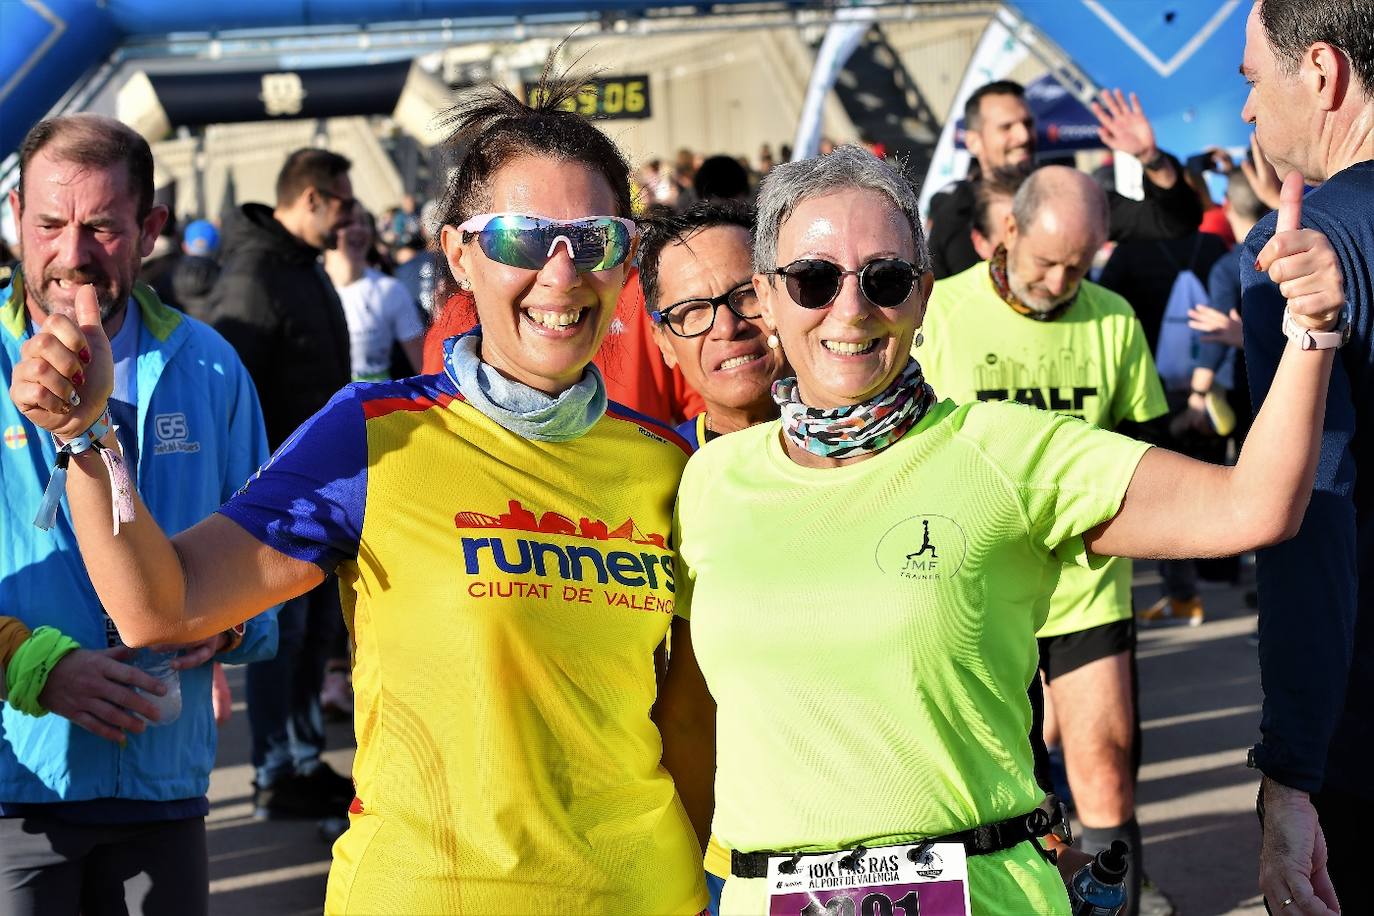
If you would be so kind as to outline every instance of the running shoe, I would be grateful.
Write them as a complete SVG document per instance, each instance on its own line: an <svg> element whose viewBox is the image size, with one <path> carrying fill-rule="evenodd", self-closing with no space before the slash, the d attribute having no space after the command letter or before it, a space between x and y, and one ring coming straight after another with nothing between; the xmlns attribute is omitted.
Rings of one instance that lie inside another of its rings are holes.
<svg viewBox="0 0 1374 916"><path fill-rule="evenodd" d="M317 819L343 816L355 795L351 780L337 773L323 761L307 774L293 773L276 780L269 786L264 787L254 784L254 817L258 819Z"/></svg>
<svg viewBox="0 0 1374 916"><path fill-rule="evenodd" d="M1146 627L1185 623L1189 626L1197 626L1204 622L1204 609L1199 597L1183 600L1165 597L1138 614L1138 621L1142 627Z"/></svg>
<svg viewBox="0 0 1374 916"><path fill-rule="evenodd" d="M1153 882L1148 874L1143 874L1138 911L1139 916L1173 916L1176 912L1176 906L1168 896Z"/></svg>

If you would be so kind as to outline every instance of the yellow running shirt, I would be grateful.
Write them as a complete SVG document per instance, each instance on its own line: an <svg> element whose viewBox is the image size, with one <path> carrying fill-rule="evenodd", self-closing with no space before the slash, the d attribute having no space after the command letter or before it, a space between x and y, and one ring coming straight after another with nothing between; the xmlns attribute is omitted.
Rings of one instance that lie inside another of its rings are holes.
<svg viewBox="0 0 1374 916"><path fill-rule="evenodd" d="M1079 417L1096 426L1112 430L1124 421L1144 422L1167 413L1167 403L1141 325L1130 305L1122 297L1088 281L1082 282L1076 301L1064 315L1053 321L1038 321L1017 313L999 298L985 262L935 284L923 326L925 344L914 352L937 395L962 403L978 400L1009 400ZM1044 637L1073 633L1131 617L1131 561L1112 557L1100 569L1066 568L1058 583L1046 622L1037 635Z"/></svg>
<svg viewBox="0 0 1374 916"><path fill-rule="evenodd" d="M714 833L726 847L743 851L852 848L943 835L1027 813L1044 797L1034 780L1027 689L1039 660L1034 636L1063 561L1088 562L1081 535L1115 514L1146 446L1071 418L1002 403L956 405L944 400L898 442L867 461L830 469L801 468L785 456L778 421L719 437L694 455L684 473L677 503L678 613L690 619L695 654L718 706ZM1009 850L968 860L975 914L1066 913L1067 900L1060 876L1028 842ZM762 913L766 881L729 878L722 913Z"/></svg>
<svg viewBox="0 0 1374 916"><path fill-rule="evenodd" d="M657 692L653 654L666 635L675 608L673 556L667 545L675 487L687 453L676 433L613 404L587 434L563 443L532 441L507 431L461 399L446 375L350 386L298 431L221 512L273 549L338 572L352 644L358 749L353 771L357 792L348 830L335 845L326 912L418 914L697 913L706 903L700 850L670 778L660 765L661 739L648 714Z"/></svg>

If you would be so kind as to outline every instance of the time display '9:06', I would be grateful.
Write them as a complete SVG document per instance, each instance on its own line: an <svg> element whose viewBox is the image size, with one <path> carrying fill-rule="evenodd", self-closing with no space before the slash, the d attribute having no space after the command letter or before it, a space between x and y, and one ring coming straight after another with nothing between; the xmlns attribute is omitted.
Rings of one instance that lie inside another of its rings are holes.
<svg viewBox="0 0 1374 916"><path fill-rule="evenodd" d="M607 118L647 118L652 116L648 75L596 78L584 82L574 97L565 100L559 107L588 117ZM525 96L529 105L537 105L544 101L544 90L537 85L526 85Z"/></svg>

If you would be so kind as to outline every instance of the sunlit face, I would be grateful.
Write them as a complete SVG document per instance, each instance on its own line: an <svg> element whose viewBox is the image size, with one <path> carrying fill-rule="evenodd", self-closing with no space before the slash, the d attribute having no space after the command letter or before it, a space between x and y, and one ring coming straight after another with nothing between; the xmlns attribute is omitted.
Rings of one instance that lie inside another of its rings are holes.
<svg viewBox="0 0 1374 916"><path fill-rule="evenodd" d="M54 312L75 315L75 293L82 284L95 285L103 321L122 309L132 291L142 258L150 253L168 213L164 207L154 207L144 219L138 219L136 194L131 191L127 168L119 164L110 168L88 167L39 151L25 168L22 202L16 189L11 192L11 203L22 248L22 267L31 316L37 321Z"/></svg>
<svg viewBox="0 0 1374 916"><path fill-rule="evenodd" d="M456 280L469 280L482 330L481 359L507 377L553 395L578 382L598 348L614 316L617 298L623 287L633 254L617 267L602 271L578 273L566 245L559 245L543 269L533 270L506 265L486 257L474 235L465 242L456 227L445 225L440 241ZM616 198L605 178L587 165L528 155L511 161L494 176L482 212L517 213L563 220L619 215Z"/></svg>
<svg viewBox="0 0 1374 916"><path fill-rule="evenodd" d="M709 414L722 408L741 410L769 400L772 382L785 374L786 365L781 350L766 346L768 331L761 318L741 319L725 305L718 306L711 329L698 336L684 339L661 325L655 325L655 338L669 365L679 367L690 386L702 395ZM750 237L745 229L735 226L713 226L691 236L684 242L666 246L659 258L659 309L691 299L711 299L752 281ZM758 313L756 300L747 312Z"/></svg>
<svg viewBox="0 0 1374 916"><path fill-rule="evenodd" d="M1072 299L1091 268L1094 255L1105 240L1103 230L1091 218L1068 207L1057 208L1051 203L1043 204L1028 229L1023 230L1012 216L1008 218L1006 235L1008 284L1022 303L1039 312L1047 312Z"/></svg>
<svg viewBox="0 0 1374 916"><path fill-rule="evenodd" d="M845 276L837 296L828 307L811 310L794 303L782 277L756 275L755 282L766 323L777 330L785 354L795 374L803 403L816 408L831 408L867 402L888 387L906 366L915 332L922 320L933 279L929 272L914 285L910 297L899 306L884 308L873 305L859 292L857 276ZM826 260L853 271L878 258L899 258L916 263L915 243L910 223L885 194L865 189L847 189L799 203L780 228L776 267L811 258Z"/></svg>
<svg viewBox="0 0 1374 916"><path fill-rule="evenodd" d="M374 229L370 215L356 210L354 219L336 232L336 247L352 261L360 261L365 260L374 241Z"/></svg>
<svg viewBox="0 0 1374 916"><path fill-rule="evenodd" d="M981 116L979 128L968 132L964 140L971 155L978 160L985 172L1007 165L1019 165L1030 161L1035 151L1035 127L1033 115L1024 100L1013 95L987 95L980 100L979 109Z"/></svg>
<svg viewBox="0 0 1374 916"><path fill-rule="evenodd" d="M980 259L987 260L991 258L997 247L1005 241L1006 227L1012 208L1012 197L999 196L989 201L987 209L987 220L989 232L985 237L977 228L971 229L971 240L974 248Z"/></svg>
<svg viewBox="0 0 1374 916"><path fill-rule="evenodd" d="M1255 126L1261 148L1282 177L1295 168L1313 180L1324 177L1313 173L1310 163L1312 142L1321 135L1322 112L1309 96L1299 73L1287 73L1281 68L1270 44L1259 15L1260 5L1255 3L1250 12L1246 26L1246 40L1241 69L1250 89L1242 114L1243 120Z"/></svg>

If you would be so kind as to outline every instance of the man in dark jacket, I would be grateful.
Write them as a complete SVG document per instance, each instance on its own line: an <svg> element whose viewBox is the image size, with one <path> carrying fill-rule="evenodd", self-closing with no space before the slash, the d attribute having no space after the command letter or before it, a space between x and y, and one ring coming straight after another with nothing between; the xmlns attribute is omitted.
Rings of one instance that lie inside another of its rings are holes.
<svg viewBox="0 0 1374 916"><path fill-rule="evenodd" d="M224 268L210 296L210 318L214 327L235 347L255 382L262 403L269 446L274 450L351 379L348 330L342 307L318 259L323 248L333 247L338 231L350 223L354 209L348 159L324 150L306 148L290 154L277 179L276 208L246 203L225 226ZM335 578L330 577L316 589L283 605L279 618L280 641L277 658L248 666L246 684L255 778L255 815L261 817L341 817L353 797L351 782L319 759L325 743L319 700L326 662L342 626Z"/></svg>
<svg viewBox="0 0 1374 916"><path fill-rule="evenodd" d="M1034 118L1024 98L1026 92L1020 84L1004 80L986 84L971 95L965 107L966 144L977 165L968 179L951 183L932 198L930 244L934 274L937 280L962 272L980 261L971 239L977 185L983 175L1006 166L1031 167L1035 152L1036 135ZM1112 150L1137 157L1144 167L1144 200L1136 201L1114 192L1109 193L1110 239L1118 241L1129 238L1153 240L1178 238L1197 229L1202 217L1201 202L1183 180L1178 160L1156 148L1153 130L1133 95L1128 102L1119 91L1103 93L1101 104L1093 103L1093 111L1102 124L1101 139Z"/></svg>
<svg viewBox="0 0 1374 916"><path fill-rule="evenodd" d="M225 227L223 271L211 295L212 325L236 347L256 384L264 407L269 444L274 450L304 421L325 405L335 392L351 380L347 326L342 307L319 261L322 249L334 247L337 231L351 223L354 202L346 158L324 150L302 149L291 154L278 176L276 209L253 203L243 205Z"/></svg>
<svg viewBox="0 0 1374 916"><path fill-rule="evenodd" d="M1314 491L1299 533L1291 540L1258 552L1259 658L1264 699L1260 742L1251 752L1251 763L1263 772L1260 886L1272 911L1287 916L1333 913L1372 913L1374 897L1367 866L1368 828L1374 816L1374 520L1370 479L1374 470L1374 130L1374 0L1260 0L1248 15L1242 73L1251 88L1242 117L1255 125L1259 144L1281 176L1297 170L1309 184L1321 184L1302 202L1301 227L1324 232L1341 262L1350 334L1332 369ZM1245 352L1256 410L1267 397L1286 397L1275 376L1280 356L1294 334L1283 328L1285 298L1269 277L1253 270L1254 259L1276 233L1276 215L1259 220L1244 242L1241 263ZM1313 343L1340 344L1340 337Z"/></svg>

